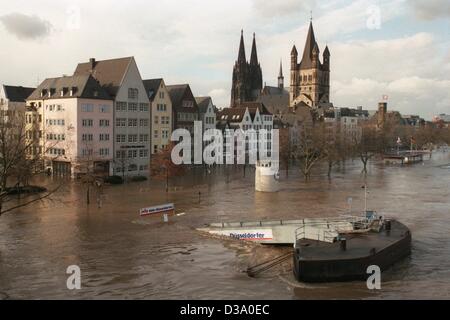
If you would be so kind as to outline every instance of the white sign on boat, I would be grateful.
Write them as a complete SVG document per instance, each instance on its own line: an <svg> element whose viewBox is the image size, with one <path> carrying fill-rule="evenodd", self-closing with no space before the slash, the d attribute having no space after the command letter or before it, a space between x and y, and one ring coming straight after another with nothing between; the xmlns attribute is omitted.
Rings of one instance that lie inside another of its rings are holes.
<svg viewBox="0 0 450 320"><path fill-rule="evenodd" d="M160 205L144 208L140 209L140 216L144 216L154 214L165 212L166 213L172 211L172 212L175 210L174 203L169 203L167 204Z"/></svg>
<svg viewBox="0 0 450 320"><path fill-rule="evenodd" d="M208 231L212 234L227 236L234 239L254 241L259 241L272 240L273 238L272 229L227 229L225 230L214 230Z"/></svg>

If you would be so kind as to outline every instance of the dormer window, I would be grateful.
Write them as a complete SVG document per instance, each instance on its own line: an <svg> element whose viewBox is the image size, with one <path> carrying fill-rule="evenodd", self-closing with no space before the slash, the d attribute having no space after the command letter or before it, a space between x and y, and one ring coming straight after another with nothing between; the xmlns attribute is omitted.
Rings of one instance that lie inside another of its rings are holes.
<svg viewBox="0 0 450 320"><path fill-rule="evenodd" d="M42 89L41 93L41 97L43 97L47 94L47 90L46 89Z"/></svg>
<svg viewBox="0 0 450 320"><path fill-rule="evenodd" d="M192 108L193 106L193 102L191 101L185 100L182 102L182 106L185 108Z"/></svg>
<svg viewBox="0 0 450 320"><path fill-rule="evenodd" d="M77 87L71 87L70 91L69 95L70 93L70 96L74 96L77 91Z"/></svg>

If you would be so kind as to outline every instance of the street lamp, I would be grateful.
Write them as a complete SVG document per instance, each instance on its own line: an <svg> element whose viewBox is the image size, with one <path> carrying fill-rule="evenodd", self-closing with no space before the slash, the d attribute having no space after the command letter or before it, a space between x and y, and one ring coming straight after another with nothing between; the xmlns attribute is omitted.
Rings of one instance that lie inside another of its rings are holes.
<svg viewBox="0 0 450 320"><path fill-rule="evenodd" d="M165 170L166 176L166 193L168 193L168 177L169 179L168 169L166 165L164 164L160 167Z"/></svg>

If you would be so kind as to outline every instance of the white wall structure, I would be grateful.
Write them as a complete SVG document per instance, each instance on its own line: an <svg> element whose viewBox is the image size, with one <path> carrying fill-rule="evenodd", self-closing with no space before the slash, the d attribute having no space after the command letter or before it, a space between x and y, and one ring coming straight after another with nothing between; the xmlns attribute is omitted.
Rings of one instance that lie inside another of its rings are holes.
<svg viewBox="0 0 450 320"><path fill-rule="evenodd" d="M78 64L74 74L91 74L108 92L114 99L114 165L113 174L123 176L149 175L151 144L149 137L151 122L149 99L136 63L134 57L125 57L116 59L97 61L91 57L90 62Z"/></svg>
<svg viewBox="0 0 450 320"><path fill-rule="evenodd" d="M197 97L195 98L199 108L200 120L202 121L202 125L203 131L205 131L209 129L215 129L216 127L216 110L214 105L213 104L211 97Z"/></svg>
<svg viewBox="0 0 450 320"><path fill-rule="evenodd" d="M257 161L255 168L255 190L262 192L275 192L279 191L280 187L279 182L279 173L278 171L279 165L271 161Z"/></svg>
<svg viewBox="0 0 450 320"><path fill-rule="evenodd" d="M143 81L150 101L151 115L151 120L152 118L149 134L150 134L151 148L151 154L155 154L166 148L170 143L170 137L172 133L173 113L172 102L167 88L163 79L159 78L160 79L149 79Z"/></svg>
<svg viewBox="0 0 450 320"><path fill-rule="evenodd" d="M36 142L29 151L29 156L41 155L44 160L44 167L55 174L70 175L74 177L87 173L102 176L112 174L113 147L113 100L91 75L87 75L51 78L43 81L27 100L27 111L25 112L27 137L32 142L34 138Z"/></svg>

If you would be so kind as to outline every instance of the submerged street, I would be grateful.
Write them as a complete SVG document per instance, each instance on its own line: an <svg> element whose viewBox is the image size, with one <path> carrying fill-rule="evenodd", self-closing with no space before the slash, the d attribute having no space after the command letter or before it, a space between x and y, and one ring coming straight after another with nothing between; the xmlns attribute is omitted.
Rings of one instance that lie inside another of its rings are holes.
<svg viewBox="0 0 450 320"><path fill-rule="evenodd" d="M366 179L361 173L361 161L355 160L335 168L330 181L325 170L318 170L309 182L304 181L297 168L290 168L288 179L281 171L281 190L276 193L254 192L254 170L247 168L244 179L242 168L231 168L228 175L223 168L214 168L209 175L201 167L172 183L169 194L165 193L164 181L150 181L104 186L101 209L97 207L95 189L91 195L91 205L86 205L86 187L78 183L66 180L58 193L51 198L0 217L0 299L42 298L78 298L197 299L299 299L450 298L450 152L435 152L430 160L426 155L424 163L401 167L384 165L380 162L370 163ZM350 212L347 197L352 197L352 214L360 214L364 208L364 191L361 187L366 182L368 187L368 208L387 216L395 217L411 229L413 240L412 255L382 274L381 290L368 290L364 282L313 284L298 283L293 277L290 261L253 279L244 272L247 267L288 252L291 248L254 245L238 241L214 239L201 234L194 229L210 222L268 219L291 219L307 217L327 217ZM138 209L174 201L177 213L186 213L179 216L171 216L168 223L163 222L161 216L140 217ZM66 268L70 265L78 265L81 270L81 290L68 290ZM44 184L55 185L62 181L46 178Z"/></svg>

